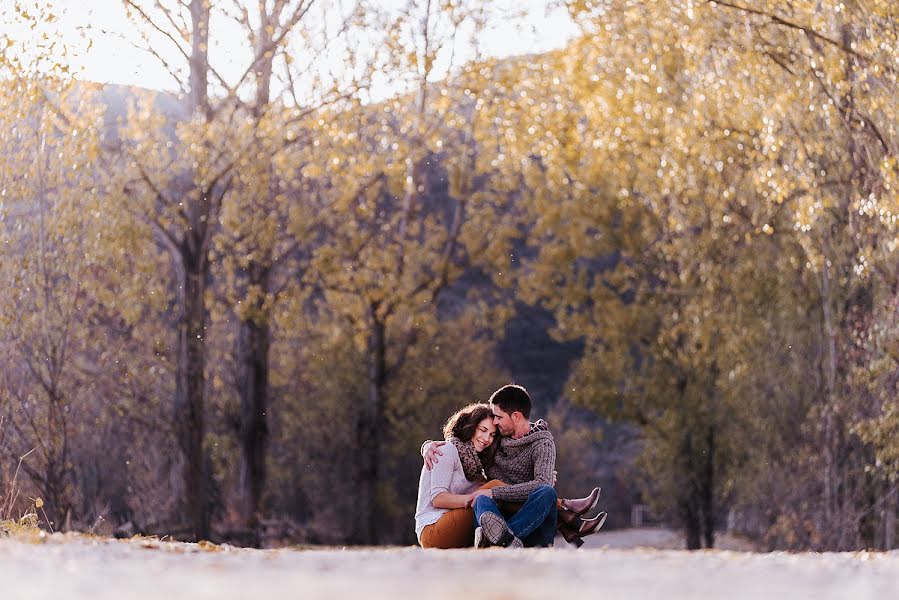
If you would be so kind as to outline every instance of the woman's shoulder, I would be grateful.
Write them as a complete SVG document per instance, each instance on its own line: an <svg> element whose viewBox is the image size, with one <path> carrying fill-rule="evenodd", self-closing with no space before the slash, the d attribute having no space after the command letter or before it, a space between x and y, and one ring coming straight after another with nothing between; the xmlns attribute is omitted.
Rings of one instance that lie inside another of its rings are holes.
<svg viewBox="0 0 899 600"><path fill-rule="evenodd" d="M438 458L437 464L442 465L449 470L461 468L461 459L457 448L451 441L447 441L446 443L439 447L441 454Z"/></svg>
<svg viewBox="0 0 899 600"><path fill-rule="evenodd" d="M461 468L461 460L458 451L451 441L439 447L441 454L438 456L433 468L431 470L439 471L442 473L449 473ZM427 469L426 464L422 467Z"/></svg>
<svg viewBox="0 0 899 600"><path fill-rule="evenodd" d="M453 442L447 440L447 443L440 447L444 457L450 458L459 459L459 455L458 450Z"/></svg>

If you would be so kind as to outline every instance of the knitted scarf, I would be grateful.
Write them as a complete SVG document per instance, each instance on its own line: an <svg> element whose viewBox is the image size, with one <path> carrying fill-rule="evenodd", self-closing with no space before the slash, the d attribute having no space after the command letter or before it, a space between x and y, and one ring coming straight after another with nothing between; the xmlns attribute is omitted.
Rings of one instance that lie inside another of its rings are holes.
<svg viewBox="0 0 899 600"><path fill-rule="evenodd" d="M463 441L455 437L448 439L457 449L462 467L467 480L472 481L486 480L482 463L472 443Z"/></svg>

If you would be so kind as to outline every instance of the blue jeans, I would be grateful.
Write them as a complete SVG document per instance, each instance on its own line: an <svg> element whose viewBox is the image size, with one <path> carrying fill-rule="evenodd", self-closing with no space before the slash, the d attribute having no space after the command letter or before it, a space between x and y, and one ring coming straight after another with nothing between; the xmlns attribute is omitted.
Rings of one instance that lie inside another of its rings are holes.
<svg viewBox="0 0 899 600"><path fill-rule="evenodd" d="M546 485L538 486L528 497L527 500L512 517L506 520L507 524L516 537L521 539L525 547L542 546L551 546L555 537L557 514L557 495L553 487ZM484 496L477 496L474 505L474 517L476 528L479 524L481 515L487 512L492 512L504 518L496 502L492 498Z"/></svg>

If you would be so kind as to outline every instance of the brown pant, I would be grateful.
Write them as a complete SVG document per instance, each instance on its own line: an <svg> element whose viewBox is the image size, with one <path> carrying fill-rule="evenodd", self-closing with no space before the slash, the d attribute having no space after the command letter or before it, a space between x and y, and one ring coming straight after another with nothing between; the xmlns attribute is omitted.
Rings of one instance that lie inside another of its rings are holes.
<svg viewBox="0 0 899 600"><path fill-rule="evenodd" d="M436 548L445 549L471 547L474 539L474 513L472 508L459 508L450 510L442 515L439 520L423 529L421 536L421 547L426 548ZM499 480L492 480L479 489L490 489L507 484Z"/></svg>

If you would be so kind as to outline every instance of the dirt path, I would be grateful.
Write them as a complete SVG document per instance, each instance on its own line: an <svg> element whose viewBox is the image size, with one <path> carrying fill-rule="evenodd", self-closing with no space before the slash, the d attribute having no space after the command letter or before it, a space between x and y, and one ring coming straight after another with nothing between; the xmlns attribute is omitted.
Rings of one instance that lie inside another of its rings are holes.
<svg viewBox="0 0 899 600"><path fill-rule="evenodd" d="M609 530L603 530L585 539L585 548L623 549L650 548L665 550L683 550L685 546L685 540L683 532L663 528L646 527L640 528ZM724 533L716 533L715 549L749 552L759 549L753 543L748 540Z"/></svg>
<svg viewBox="0 0 899 600"><path fill-rule="evenodd" d="M899 590L899 552L835 554L757 554L720 551L689 553L683 551L594 549L424 551L418 548L275 550L260 551L144 541L119 542L55 535L37 543L0 539L0 596L5 600L278 600L287 598L457 600L476 596L493 600L569 598L663 598L667 600L710 598L732 600L764 598L816 599L895 599Z"/></svg>

